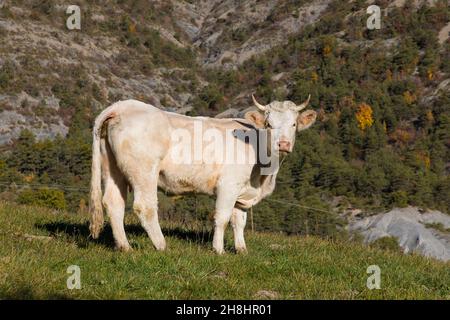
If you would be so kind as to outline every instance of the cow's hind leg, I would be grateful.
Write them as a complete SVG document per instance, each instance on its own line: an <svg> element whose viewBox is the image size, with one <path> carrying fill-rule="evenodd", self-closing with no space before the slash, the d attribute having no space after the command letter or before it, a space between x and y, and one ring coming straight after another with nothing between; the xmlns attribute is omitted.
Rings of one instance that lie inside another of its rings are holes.
<svg viewBox="0 0 450 320"><path fill-rule="evenodd" d="M127 182L124 176L118 169L108 144L102 143L103 163L104 170L103 179L105 187L105 190L102 202L108 214L116 246L120 250L127 251L131 249L125 234L124 223L125 206L127 195Z"/></svg>
<svg viewBox="0 0 450 320"><path fill-rule="evenodd" d="M157 164L145 171L150 173L145 176L140 175L140 176L133 179L134 183L133 187L134 193L134 200L133 209L154 245L157 250L164 250L166 247L166 243L159 224L157 210L158 206L157 199L157 187L158 175Z"/></svg>
<svg viewBox="0 0 450 320"><path fill-rule="evenodd" d="M103 204L106 210L109 217L113 235L117 249L124 251L132 250L126 237L124 226L125 200L126 202L126 183L121 184L117 184L117 182L112 179L108 179L105 185L105 192L103 198Z"/></svg>
<svg viewBox="0 0 450 320"><path fill-rule="evenodd" d="M247 213L241 209L235 208L234 207L231 219L234 234L235 248L237 252L241 253L245 253L247 252L246 245L244 237L244 231L246 223L247 217Z"/></svg>

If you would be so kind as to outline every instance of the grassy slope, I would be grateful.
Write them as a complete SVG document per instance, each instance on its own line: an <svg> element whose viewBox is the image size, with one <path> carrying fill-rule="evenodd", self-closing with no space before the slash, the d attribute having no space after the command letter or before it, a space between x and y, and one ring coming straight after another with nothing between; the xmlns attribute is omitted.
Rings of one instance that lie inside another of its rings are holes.
<svg viewBox="0 0 450 320"><path fill-rule="evenodd" d="M45 209L21 206L0 202L0 298L96 298L193 299L228 298L233 299L258 298L257 292L261 290L275 291L281 299L392 298L398 299L427 298L450 299L450 265L417 256L407 256L365 247L353 243L334 243L312 237L304 238L270 234L247 234L249 254L244 256L231 253L232 235L228 234L228 255L216 256L210 248L210 233L201 231L194 232L172 226L164 227L168 242L168 251L157 253L131 214L127 218L127 234L135 250L129 254L113 251L110 229L106 229L101 240L94 242L87 238L87 217L54 213ZM366 285L366 267L372 264L380 265L382 272L381 290L367 290ZM66 290L67 267L73 264L80 265L82 290ZM52 240L27 239L26 235L54 235Z"/></svg>

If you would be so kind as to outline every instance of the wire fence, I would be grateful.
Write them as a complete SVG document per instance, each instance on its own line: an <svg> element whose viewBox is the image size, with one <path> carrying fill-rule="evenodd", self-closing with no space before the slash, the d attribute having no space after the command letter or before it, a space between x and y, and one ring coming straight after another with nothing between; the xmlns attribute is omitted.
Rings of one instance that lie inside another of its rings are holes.
<svg viewBox="0 0 450 320"><path fill-rule="evenodd" d="M302 218L301 219L302 229L298 229L295 233L307 235L312 234L320 234L324 232L320 231L325 228L325 225L329 225L336 222L335 217L336 212L320 208L303 205L295 202L267 197L268 198L263 199L262 203L266 202L286 207L297 208L307 210L307 212L297 213L295 215L299 214ZM12 182L0 181L0 186L11 188L53 189L62 190L68 192L84 192L86 193L90 191L90 187L74 186L70 186L58 184L18 183ZM257 228L254 220L253 207L248 210L250 221L251 231L255 232ZM196 216L198 213L196 205L192 213ZM321 213L319 216L312 214L313 211ZM287 181L282 181L282 183L290 183ZM298 228L298 222L296 222ZM164 192L158 191L160 193Z"/></svg>
<svg viewBox="0 0 450 320"><path fill-rule="evenodd" d="M332 212L327 210L301 205L297 203L293 203L291 202L278 200L274 199L267 198L263 200L265 200L269 202L277 203L286 205L293 206L305 209L310 210L316 211L324 213L332 213Z"/></svg>
<svg viewBox="0 0 450 320"><path fill-rule="evenodd" d="M26 188L28 187L38 189L55 189L67 191L87 191L91 190L87 187L77 187L67 186L55 184L23 184L12 182L10 183L0 182L0 186L4 186L12 188L16 187L19 188Z"/></svg>
<svg viewBox="0 0 450 320"><path fill-rule="evenodd" d="M3 186L11 188L23 188L46 189L54 189L66 191L81 192L89 192L91 188L87 187L81 187L69 186L57 184L27 184L11 182L4 182L0 181L0 186ZM296 207L309 210L330 214L333 214L333 212L328 210L302 205L301 204L283 200L272 199L270 198L266 198L263 200L270 202L290 206ZM283 181L280 183L290 183L287 181Z"/></svg>

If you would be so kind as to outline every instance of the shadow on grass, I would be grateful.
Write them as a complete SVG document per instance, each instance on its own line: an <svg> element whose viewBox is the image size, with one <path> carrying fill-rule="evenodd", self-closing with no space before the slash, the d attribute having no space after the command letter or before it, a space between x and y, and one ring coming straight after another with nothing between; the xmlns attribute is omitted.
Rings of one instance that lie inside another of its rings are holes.
<svg viewBox="0 0 450 320"><path fill-rule="evenodd" d="M81 223L53 222L34 225L38 228L45 230L50 233L51 236L58 237L62 235L75 242L79 248L84 248L88 247L90 243L96 243L112 249L115 247L114 239L110 225L106 224L98 239L93 239L91 238L88 224ZM176 226L166 226L161 228L164 236L177 238L186 241L196 243L200 245L207 246L211 243L213 236L212 230L202 229L198 230L183 228ZM150 241L144 229L140 225L135 224L131 225L126 225L125 230L127 235L144 236Z"/></svg>
<svg viewBox="0 0 450 320"><path fill-rule="evenodd" d="M51 223L36 224L35 227L45 230L52 236L58 238L65 237L69 240L74 241L79 248L85 248L89 246L89 243L96 243L104 246L108 248L114 248L115 245L110 226L107 224L97 240L90 237L90 233L88 224L82 223L56 222L49 222Z"/></svg>
<svg viewBox="0 0 450 320"><path fill-rule="evenodd" d="M213 237L213 232L208 229L203 229L198 230L181 228L182 227L162 227L163 235L176 238L190 242L193 242L205 246L209 246L212 241Z"/></svg>
<svg viewBox="0 0 450 320"><path fill-rule="evenodd" d="M74 299L65 294L57 293L39 293L34 290L31 286L22 284L15 284L14 290L5 292L0 292L0 299L5 300L71 300Z"/></svg>

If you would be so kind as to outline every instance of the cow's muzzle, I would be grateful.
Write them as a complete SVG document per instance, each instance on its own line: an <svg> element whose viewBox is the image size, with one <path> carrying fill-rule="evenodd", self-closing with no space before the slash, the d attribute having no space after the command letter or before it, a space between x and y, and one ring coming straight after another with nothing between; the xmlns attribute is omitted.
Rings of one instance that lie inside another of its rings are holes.
<svg viewBox="0 0 450 320"><path fill-rule="evenodd" d="M278 148L279 152L283 152L290 153L292 151L291 146L291 142L287 141L279 141L278 146Z"/></svg>

